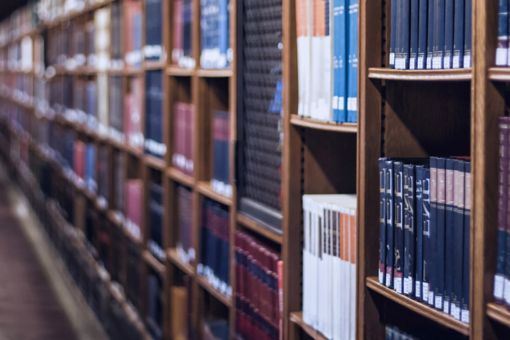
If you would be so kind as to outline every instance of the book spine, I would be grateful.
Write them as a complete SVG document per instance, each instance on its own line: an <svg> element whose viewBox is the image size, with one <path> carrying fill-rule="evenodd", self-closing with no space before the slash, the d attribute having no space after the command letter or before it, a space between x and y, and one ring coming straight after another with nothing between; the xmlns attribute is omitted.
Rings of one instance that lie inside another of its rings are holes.
<svg viewBox="0 0 510 340"><path fill-rule="evenodd" d="M417 69L418 67L419 43L419 28L420 0L411 0L410 7L410 48L409 69Z"/></svg>
<svg viewBox="0 0 510 340"><path fill-rule="evenodd" d="M386 205L386 213L385 211L386 221L386 274L385 283L387 287L392 288L394 287L394 240L395 236L394 213L394 186L395 182L394 177L394 170L393 161L387 159L386 164L386 177L385 181L386 193L386 197L385 201Z"/></svg>
<svg viewBox="0 0 510 340"><path fill-rule="evenodd" d="M347 31L348 33L347 23L346 0L334 0L334 19L333 38L335 61L334 78L335 90L333 100L333 120L338 123L343 123L347 121L347 69L346 64L348 59L347 56Z"/></svg>
<svg viewBox="0 0 510 340"><path fill-rule="evenodd" d="M415 282L415 293L414 295L416 299L421 300L423 296L422 292L423 272L423 241L424 237L423 232L424 231L423 224L424 220L423 215L423 203L424 181L425 168L422 166L416 166L416 188L415 217L416 227L415 231L416 237L416 259Z"/></svg>
<svg viewBox="0 0 510 340"><path fill-rule="evenodd" d="M444 69L448 69L452 68L453 55L454 35L454 0L445 0L445 15L444 44L443 67Z"/></svg>
<svg viewBox="0 0 510 340"><path fill-rule="evenodd" d="M406 18L405 11L406 4L411 0L397 0L396 25L396 30L395 63L395 69L405 69L406 63L406 54L405 45L406 47L405 38L405 21L409 18Z"/></svg>
<svg viewBox="0 0 510 340"><path fill-rule="evenodd" d="M438 165L437 158L432 157L430 161L430 212L429 231L425 238L426 244L425 271L427 275L424 279L424 295L426 292L427 301L430 305L434 305L436 285L436 253L437 213L438 208L437 193L437 189L438 185L437 180Z"/></svg>
<svg viewBox="0 0 510 340"><path fill-rule="evenodd" d="M437 0L428 0L428 5L427 28L427 39L426 62L426 69L432 69L433 67L434 36L435 26L435 8L436 10L435 1Z"/></svg>
<svg viewBox="0 0 510 340"><path fill-rule="evenodd" d="M394 266L394 287L395 291L401 294L403 293L403 272L405 260L404 249L404 230L403 226L404 220L404 202L403 198L404 192L403 163L396 161L394 164L394 188L395 220L395 224Z"/></svg>
<svg viewBox="0 0 510 340"><path fill-rule="evenodd" d="M465 0L455 0L454 19L454 32L453 47L453 51L452 68L463 68L464 40L464 12Z"/></svg>
<svg viewBox="0 0 510 340"><path fill-rule="evenodd" d="M445 227L445 282L443 304L443 312L449 314L451 311L451 299L453 290L454 270L453 266L454 260L454 253L455 241L453 231L454 233L454 195L455 191L454 182L454 159L446 159L446 197L445 210L446 214Z"/></svg>
<svg viewBox="0 0 510 340"><path fill-rule="evenodd" d="M434 48L433 65L433 69L443 69L443 61L445 42L445 0L435 0L435 4L434 29Z"/></svg>
<svg viewBox="0 0 510 340"><path fill-rule="evenodd" d="M472 0L465 0L464 17L464 41L463 68L467 68L471 67L471 56L472 50L471 52L472 44Z"/></svg>
<svg viewBox="0 0 510 340"><path fill-rule="evenodd" d="M426 69L427 51L427 42L428 20L427 18L428 14L428 8L429 0L419 0L418 29L418 43L417 64L416 69Z"/></svg>
<svg viewBox="0 0 510 340"><path fill-rule="evenodd" d="M463 237L463 229L464 219L463 214L464 204L465 182L464 166L463 161L457 160L455 161L454 178L455 185L454 198L454 234L453 239L455 240L454 249L454 259L453 263L454 277L454 281L451 304L451 315L460 321L461 315L462 282L462 271L463 261L462 263L463 251L462 243Z"/></svg>
<svg viewBox="0 0 510 340"><path fill-rule="evenodd" d="M415 166L406 164L404 167L404 284L403 293L407 295L414 296L415 265L415 224L414 220L415 216L415 210L414 206L415 202Z"/></svg>
<svg viewBox="0 0 510 340"><path fill-rule="evenodd" d="M390 45L389 60L389 64L390 68L395 68L396 51L397 45L397 24L398 16L397 18L399 0L391 0L390 27Z"/></svg>
<svg viewBox="0 0 510 340"><path fill-rule="evenodd" d="M508 0L499 0L498 17L498 42L496 52L496 66L506 66L508 61L509 35L509 31Z"/></svg>
<svg viewBox="0 0 510 340"><path fill-rule="evenodd" d="M348 87L347 110L347 122L352 123L357 123L358 107L358 32L359 10L359 0L349 0L349 14L348 18L349 24L349 33L348 56L349 60L348 77Z"/></svg>
<svg viewBox="0 0 510 340"><path fill-rule="evenodd" d="M385 214L386 210L386 186L385 182L386 176L386 159L383 158L379 160L379 174L380 188L379 186L380 194L380 235L379 239L380 243L379 248L379 264L378 279L381 284L385 285L386 261L386 233L387 235L386 216Z"/></svg>
<svg viewBox="0 0 510 340"><path fill-rule="evenodd" d="M445 281L445 235L446 227L445 229L446 215L446 161L443 157L438 159L437 176L437 200L436 231L435 244L436 242L435 256L436 260L434 264L436 269L435 273L436 275L434 280L435 284L434 291L434 307L442 310L443 308Z"/></svg>
<svg viewBox="0 0 510 340"><path fill-rule="evenodd" d="M471 171L469 162L465 162L465 197L464 220L463 245L463 261L462 280L463 284L462 295L461 322L469 323L470 319L470 249L470 227L471 205L472 196L471 185Z"/></svg>

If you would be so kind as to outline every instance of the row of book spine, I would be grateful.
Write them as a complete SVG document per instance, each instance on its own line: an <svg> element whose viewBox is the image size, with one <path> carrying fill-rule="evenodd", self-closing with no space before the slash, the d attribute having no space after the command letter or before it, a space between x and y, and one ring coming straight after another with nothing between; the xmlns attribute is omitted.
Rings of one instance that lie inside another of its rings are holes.
<svg viewBox="0 0 510 340"><path fill-rule="evenodd" d="M200 244L201 249L200 254L200 262L197 267L198 274L204 276L210 283L215 288L223 294L227 296L232 296L229 277L230 261L229 251L230 247L229 236L229 215L228 208L210 200L204 200L202 206L202 214Z"/></svg>
<svg viewBox="0 0 510 340"><path fill-rule="evenodd" d="M236 334L245 339L278 339L282 331L282 306L280 302L283 284L283 263L280 259L278 254L253 237L241 231L236 231L235 235L236 279L237 286L235 299L236 307Z"/></svg>
<svg viewBox="0 0 510 340"><path fill-rule="evenodd" d="M302 300L303 304L303 318L306 323L320 332L329 339L355 339L356 329L356 240L356 195L303 195L303 232L304 236L303 249L303 266L302 270L303 284Z"/></svg>
<svg viewBox="0 0 510 340"><path fill-rule="evenodd" d="M390 43L389 66L396 69L454 69L471 67L472 45L472 0L392 0L390 18L391 23L390 32Z"/></svg>
<svg viewBox="0 0 510 340"><path fill-rule="evenodd" d="M433 157L421 159L391 159L383 158L379 159L380 193L380 233L379 282L400 293L432 306L464 322L469 323L469 271L471 191L470 161L466 158L446 158Z"/></svg>
<svg viewBox="0 0 510 340"><path fill-rule="evenodd" d="M303 117L339 123L356 123L358 111L358 38L359 0L299 0L296 5L297 45L299 93L298 114Z"/></svg>

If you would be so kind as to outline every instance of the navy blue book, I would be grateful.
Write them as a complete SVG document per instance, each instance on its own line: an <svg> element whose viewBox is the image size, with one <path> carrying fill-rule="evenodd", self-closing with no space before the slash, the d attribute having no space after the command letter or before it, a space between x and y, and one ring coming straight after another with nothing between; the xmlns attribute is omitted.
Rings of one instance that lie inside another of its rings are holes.
<svg viewBox="0 0 510 340"><path fill-rule="evenodd" d="M411 0L410 9L410 54L409 69L417 69L418 54L419 48L419 20L420 0Z"/></svg>
<svg viewBox="0 0 510 340"><path fill-rule="evenodd" d="M433 69L443 69L443 60L445 44L445 0L435 0L434 20L434 24L433 28L434 32L433 55Z"/></svg>
<svg viewBox="0 0 510 340"><path fill-rule="evenodd" d="M379 283L385 285L386 261L386 232L387 234L386 225L386 180L386 158L379 158L379 178L380 213L380 234L379 238L380 242L379 249L379 266L378 275Z"/></svg>
<svg viewBox="0 0 510 340"><path fill-rule="evenodd" d="M436 0L428 0L428 6L427 29L427 43L426 66L427 69L433 69L433 62L434 40L434 33L436 5Z"/></svg>
<svg viewBox="0 0 510 340"><path fill-rule="evenodd" d="M465 189L464 223L463 244L463 261L462 286L463 284L462 295L461 320L464 322L469 323L470 319L470 297L469 288L470 266L470 226L471 204L471 175L470 162L464 162L466 188Z"/></svg>
<svg viewBox="0 0 510 340"><path fill-rule="evenodd" d="M472 0L465 0L465 14L464 18L465 22L464 29L464 53L463 68L467 68L471 67L471 56L472 50L471 52L472 42Z"/></svg>
<svg viewBox="0 0 510 340"><path fill-rule="evenodd" d="M464 12L465 0L455 0L454 17L454 30L453 51L452 68L463 68L464 41L464 32L465 34L464 25Z"/></svg>
<svg viewBox="0 0 510 340"><path fill-rule="evenodd" d="M389 65L391 68L395 68L396 45L397 35L397 9L399 0L393 0L391 1L390 26L390 46L389 61Z"/></svg>
<svg viewBox="0 0 510 340"><path fill-rule="evenodd" d="M393 193L394 189L394 179L393 172L394 174L393 161L387 159L386 164L386 177L385 181L386 193L386 210L385 214L386 218L386 274L385 283L387 287L392 288L394 287L394 239L395 235L394 218L394 197Z"/></svg>
<svg viewBox="0 0 510 340"><path fill-rule="evenodd" d="M498 43L496 53L496 66L506 66L508 63L509 34L509 7L508 0L499 0L498 17Z"/></svg>
<svg viewBox="0 0 510 340"><path fill-rule="evenodd" d="M404 230L403 226L404 222L404 173L403 175L404 166L401 161L394 161L393 165L394 169L394 204L395 206L394 227L394 287L395 291L402 294L403 292L404 264L405 266L404 241Z"/></svg>
<svg viewBox="0 0 510 340"><path fill-rule="evenodd" d="M415 286L414 295L416 299L421 300L423 295L422 294L423 270L424 266L423 251L424 227L423 229L424 215L424 208L423 193L425 178L425 167L420 165L415 167L416 185L416 203L415 207L416 223L416 227L415 231L416 237L416 245Z"/></svg>
<svg viewBox="0 0 510 340"><path fill-rule="evenodd" d="M431 157L430 162L430 212L429 231L428 235L425 239L425 271L427 274L424 278L424 292L427 298L427 302L431 305L434 305L435 298L436 282L437 275L436 272L437 267L436 265L436 245L437 223L436 223L438 212L437 190L438 184L437 176L438 168L438 159L435 157Z"/></svg>
<svg viewBox="0 0 510 340"><path fill-rule="evenodd" d="M404 260L404 294L411 296L414 296L415 274L415 265L416 249L415 245L416 241L415 226L415 204L416 200L415 197L416 193L415 186L415 164L405 164L404 167Z"/></svg>
<svg viewBox="0 0 510 340"><path fill-rule="evenodd" d="M453 56L454 34L454 8L455 8L454 4L455 0L445 0L445 26L444 30L445 36L444 40L445 48L444 46L443 64L443 68L448 69L452 68L453 62Z"/></svg>
<svg viewBox="0 0 510 340"><path fill-rule="evenodd" d="M427 50L428 18L428 8L429 0L419 0L418 30L418 53L416 69L425 69L426 67Z"/></svg>
<svg viewBox="0 0 510 340"><path fill-rule="evenodd" d="M454 189L455 191L454 182L454 169L455 159L450 158L446 160L446 201L445 206L446 210L445 233L445 284L443 302L443 312L450 314L451 312L451 298L453 290L454 270L453 266L454 260L454 251L456 242L454 236Z"/></svg>
<svg viewBox="0 0 510 340"><path fill-rule="evenodd" d="M402 52L403 60L403 66L402 64L403 69L409 69L410 55L410 47L411 24L410 20L411 16L411 7L410 0L403 0L402 23L402 30L403 48Z"/></svg>
<svg viewBox="0 0 510 340"><path fill-rule="evenodd" d="M443 310L443 305L445 282L445 234L446 228L445 224L446 220L446 159L442 158L437 158L437 196L436 218L435 222L436 226L436 234L435 241L436 245L435 252L435 260L434 265L436 269L434 281L434 307Z"/></svg>
<svg viewBox="0 0 510 340"><path fill-rule="evenodd" d="M462 283L463 249L462 244L464 228L464 216L465 188L466 182L465 184L464 162L460 160L455 160L454 165L454 180L455 184L454 203L454 229L453 238L454 242L453 267L453 285L451 301L451 313L453 317L460 320L462 289Z"/></svg>
<svg viewBox="0 0 510 340"><path fill-rule="evenodd" d="M162 9L161 0L145 0L145 16L146 18L145 23L146 27L144 55L147 60L156 60L160 59L162 52L162 13L163 13Z"/></svg>

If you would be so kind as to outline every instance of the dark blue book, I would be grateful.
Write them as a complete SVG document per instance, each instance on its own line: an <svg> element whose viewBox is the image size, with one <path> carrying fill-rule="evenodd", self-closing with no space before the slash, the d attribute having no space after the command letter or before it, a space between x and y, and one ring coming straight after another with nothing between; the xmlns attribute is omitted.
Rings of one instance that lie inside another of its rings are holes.
<svg viewBox="0 0 510 340"><path fill-rule="evenodd" d="M434 32L433 55L433 69L443 69L443 62L445 43L445 0L434 0L435 4L434 17L434 24L433 28Z"/></svg>
<svg viewBox="0 0 510 340"><path fill-rule="evenodd" d="M446 220L446 158L437 158L437 180L436 195L437 201L435 225L436 234L435 241L436 245L435 250L435 259L434 264L435 268L434 289L434 306L438 309L443 309L445 282L445 234L446 228L445 224Z"/></svg>
<svg viewBox="0 0 510 340"><path fill-rule="evenodd" d="M465 0L455 0L454 17L454 30L453 51L452 68L463 68L464 41L464 33L465 35L464 23Z"/></svg>
<svg viewBox="0 0 510 340"><path fill-rule="evenodd" d="M379 248L379 268L378 275L379 283L385 285L386 261L386 232L387 234L386 225L386 186L385 182L386 178L386 158L379 158L379 182L380 210L380 235L379 239L380 243Z"/></svg>
<svg viewBox="0 0 510 340"><path fill-rule="evenodd" d="M451 313L451 298L453 290L454 270L453 266L454 262L454 251L456 242L454 236L454 194L455 190L454 183L454 168L455 160L450 158L451 159L446 159L446 196L445 209L446 213L445 220L445 253L444 258L445 278L445 282L443 298L443 312L449 314Z"/></svg>
<svg viewBox="0 0 510 340"><path fill-rule="evenodd" d="M145 27L146 25L145 34L145 40L144 55L147 60L159 60L162 55L162 35L163 31L162 26L162 20L163 12L162 7L161 0L145 0Z"/></svg>
<svg viewBox="0 0 510 340"><path fill-rule="evenodd" d="M395 205L394 226L394 288L396 292L403 294L404 265L405 265L404 242L404 172L403 174L404 166L401 161L394 161L394 204Z"/></svg>
<svg viewBox="0 0 510 340"><path fill-rule="evenodd" d="M424 204L423 197L425 177L425 173L426 167L419 165L415 167L416 183L416 196L415 213L416 227L415 231L416 237L416 245L415 286L414 295L416 299L421 300L423 296L422 289L424 261L423 256L424 255L423 248L424 230L423 226L424 218Z"/></svg>
<svg viewBox="0 0 510 340"><path fill-rule="evenodd" d="M410 0L399 0L398 4L397 15L397 41L396 52L395 69L409 69L410 45Z"/></svg>
<svg viewBox="0 0 510 340"><path fill-rule="evenodd" d="M409 69L417 69L418 58L419 50L419 20L420 4L420 0L411 0L410 7L410 50Z"/></svg>
<svg viewBox="0 0 510 340"><path fill-rule="evenodd" d="M394 219L394 179L393 172L394 174L393 161L387 159L386 164L386 177L385 181L386 193L386 197L385 201L386 205L386 210L385 214L386 218L386 273L385 283L387 287L392 288L394 287L394 236L395 232Z"/></svg>
<svg viewBox="0 0 510 340"><path fill-rule="evenodd" d="M358 114L358 33L359 11L359 0L349 0L349 11L348 20L349 24L348 49L348 78L347 101L347 122L352 123L356 123Z"/></svg>
<svg viewBox="0 0 510 340"><path fill-rule="evenodd" d="M455 17L454 19L455 0L445 0L445 7L444 42L443 67L444 69L448 69L452 68L453 62L453 56L454 34L454 27Z"/></svg>
<svg viewBox="0 0 510 340"><path fill-rule="evenodd" d="M419 0L418 30L418 51L417 64L416 69L425 69L426 67L427 54L428 22L428 8L429 0Z"/></svg>
<svg viewBox="0 0 510 340"><path fill-rule="evenodd" d="M397 23L398 17L397 12L398 4L400 0L393 0L391 1L390 34L390 46L389 61L389 65L391 68L395 68L395 63L397 43Z"/></svg>
<svg viewBox="0 0 510 340"><path fill-rule="evenodd" d="M461 320L464 322L469 323L470 319L470 249L470 227L471 205L471 197L472 193L471 186L471 173L470 162L464 162L465 178L465 197L463 235L463 259L462 286L463 284L462 295Z"/></svg>
<svg viewBox="0 0 510 340"><path fill-rule="evenodd" d="M454 167L454 180L455 184L454 201L454 227L453 238L454 242L453 267L453 287L451 296L451 312L452 316L459 320L461 316L462 279L463 253L462 241L463 239L464 215L465 187L466 183L465 182L464 163L460 160L455 160Z"/></svg>
<svg viewBox="0 0 510 340"><path fill-rule="evenodd" d="M467 68L471 67L472 40L472 0L465 0L464 17L465 24L464 27L464 41L463 68Z"/></svg>
<svg viewBox="0 0 510 340"><path fill-rule="evenodd" d="M432 69L433 67L434 38L436 7L436 0L428 0L428 5L427 28L427 43L426 66L427 69Z"/></svg>
<svg viewBox="0 0 510 340"><path fill-rule="evenodd" d="M427 298L427 302L431 305L434 305L435 298L436 282L437 275L436 272L437 267L436 264L436 246L437 222L436 224L438 205L437 196L438 178L437 174L438 170L438 158L434 157L431 157L430 162L430 192L429 196L430 204L430 212L429 231L425 238L425 271L427 275L424 278L424 292Z"/></svg>
<svg viewBox="0 0 510 340"><path fill-rule="evenodd" d="M496 53L496 66L506 66L508 63L509 34L509 14L508 16L509 7L508 0L499 0L498 17L498 41Z"/></svg>
<svg viewBox="0 0 510 340"><path fill-rule="evenodd" d="M403 291L405 295L414 296L415 272L416 243L415 224L415 197L416 193L415 186L415 164L405 164L404 167L404 260L404 269L403 273L404 277Z"/></svg>

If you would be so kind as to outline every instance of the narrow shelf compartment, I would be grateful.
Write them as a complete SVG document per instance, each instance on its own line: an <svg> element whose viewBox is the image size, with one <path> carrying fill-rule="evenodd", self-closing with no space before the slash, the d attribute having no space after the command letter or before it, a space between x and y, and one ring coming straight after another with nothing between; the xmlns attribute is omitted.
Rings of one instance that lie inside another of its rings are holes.
<svg viewBox="0 0 510 340"><path fill-rule="evenodd" d="M489 68L488 73L489 79L493 81L506 82L510 81L510 67L493 67Z"/></svg>
<svg viewBox="0 0 510 340"><path fill-rule="evenodd" d="M386 68L381 68L371 67L368 76L371 79L389 80L400 81L470 81L472 77L472 72L471 68L461 69L452 69L430 70L431 69L423 70L398 70Z"/></svg>
<svg viewBox="0 0 510 340"><path fill-rule="evenodd" d="M193 178L190 176L185 174L181 171L173 167L171 167L171 168L167 170L167 175L173 180L179 183L189 187L193 187L195 182Z"/></svg>
<svg viewBox="0 0 510 340"><path fill-rule="evenodd" d="M487 306L487 313L488 317L495 321L496 321L505 326L510 328L510 312L505 306L494 303L488 303Z"/></svg>
<svg viewBox="0 0 510 340"><path fill-rule="evenodd" d="M231 206L232 202L231 198L218 193L212 189L211 184L208 182L204 181L200 181L197 185L197 191L204 196L220 203L227 206Z"/></svg>
<svg viewBox="0 0 510 340"><path fill-rule="evenodd" d="M228 307L232 307L232 299L229 297L225 295L220 292L209 283L206 278L199 275L196 275L195 277L198 284L215 298L223 304Z"/></svg>
<svg viewBox="0 0 510 340"><path fill-rule="evenodd" d="M167 256L170 262L176 266L186 274L189 276L193 276L195 271L194 270L193 266L182 261L179 256L176 249L172 247L172 249L167 250Z"/></svg>
<svg viewBox="0 0 510 340"><path fill-rule="evenodd" d="M368 277L366 280L366 285L369 289L378 294L410 310L443 326L446 327L466 336L469 336L470 327L469 324L464 323L448 315L429 306L397 293L379 283L377 277Z"/></svg>
<svg viewBox="0 0 510 340"><path fill-rule="evenodd" d="M290 121L292 125L312 129L327 131L346 133L357 133L357 124L351 124L347 123L343 124L339 124L332 122L325 122L312 119L308 118L303 118L293 113Z"/></svg>
<svg viewBox="0 0 510 340"><path fill-rule="evenodd" d="M164 275L166 270L165 265L163 264L154 257L150 252L146 250L146 251L143 252L143 257L146 263L153 269L157 272L162 275Z"/></svg>
<svg viewBox="0 0 510 340"><path fill-rule="evenodd" d="M278 232L258 222L253 219L242 213L237 213L237 222L245 228L250 230L278 244L282 244L283 238L282 232Z"/></svg>
<svg viewBox="0 0 510 340"><path fill-rule="evenodd" d="M199 69L195 72L199 77L210 78L227 78L231 77L233 73L231 69Z"/></svg>
<svg viewBox="0 0 510 340"><path fill-rule="evenodd" d="M302 314L302 312L294 312L290 313L290 321L298 327L313 339L318 340L326 340L327 338L319 332L304 322Z"/></svg>

